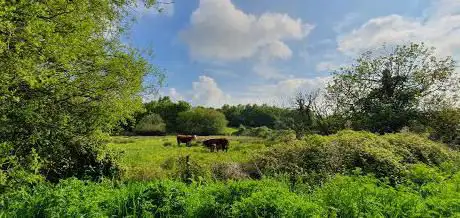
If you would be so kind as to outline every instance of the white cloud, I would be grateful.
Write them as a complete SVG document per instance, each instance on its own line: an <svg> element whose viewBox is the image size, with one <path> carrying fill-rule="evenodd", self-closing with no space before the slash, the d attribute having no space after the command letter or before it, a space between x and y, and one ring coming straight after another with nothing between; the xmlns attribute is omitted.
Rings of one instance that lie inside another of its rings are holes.
<svg viewBox="0 0 460 218"><path fill-rule="evenodd" d="M331 77L301 78L294 78L286 79L270 84L255 84L244 89L238 89L232 90L231 94L223 91L212 77L205 76L200 76L198 80L192 83L192 89L188 91L184 91L185 94L183 95L173 88L169 89L170 97L174 100L184 100L190 102L196 106L200 105L214 107L219 107L225 104L235 105L238 104L265 104L283 106L289 106L289 101L298 91L306 92L324 88L328 81L330 81Z"/></svg>
<svg viewBox="0 0 460 218"><path fill-rule="evenodd" d="M262 61L268 61L271 59L279 59L286 60L291 58L293 53L291 49L285 44L284 43L279 41L275 41L275 42L270 43L266 46L261 48L260 51L260 56Z"/></svg>
<svg viewBox="0 0 460 218"><path fill-rule="evenodd" d="M378 47L385 43L390 44L404 43L411 41L419 42L422 41L436 47L438 52L443 55L455 55L460 49L460 13L460 1L456 0L434 0L432 6L428 9L423 17L415 18L409 18L398 15L391 15L383 17L378 17L370 20L358 28L338 38L338 50L348 55L355 55L365 50Z"/></svg>
<svg viewBox="0 0 460 218"><path fill-rule="evenodd" d="M174 88L170 88L168 94L168 96L172 99L170 100L177 101L184 100L184 97Z"/></svg>
<svg viewBox="0 0 460 218"><path fill-rule="evenodd" d="M337 64L331 61L321 61L323 62L319 62L316 66L316 71L320 71L318 72L325 71L333 71L340 68L340 65Z"/></svg>
<svg viewBox="0 0 460 218"><path fill-rule="evenodd" d="M254 73L265 79L284 79L288 77L288 75L284 74L281 71L265 62L261 62L256 64L255 64L252 69Z"/></svg>
<svg viewBox="0 0 460 218"><path fill-rule="evenodd" d="M189 46L191 56L196 59L216 59L224 61L229 61L255 57L261 55L266 58L272 58L287 59L292 56L292 51L285 43L286 40L300 40L307 36L314 26L303 22L301 19L294 19L286 14L274 13L265 13L259 16L246 13L234 6L230 0L201 0L198 9L192 13L190 27L184 31L180 33L181 37Z"/></svg>
<svg viewBox="0 0 460 218"><path fill-rule="evenodd" d="M260 104L264 103L272 105L285 106L289 106L290 100L299 92L308 92L317 90L325 88L327 82L331 80L331 77L316 77L314 78L293 78L282 80L278 82L272 84L268 84L254 85L243 92L232 94L232 104L245 103L256 103Z"/></svg>
<svg viewBox="0 0 460 218"><path fill-rule="evenodd" d="M200 76L198 81L192 83L192 95L191 100L192 104L196 105L200 105L211 106L213 107L222 105L230 100L230 96L226 94L220 89L218 85L213 78L206 76Z"/></svg>

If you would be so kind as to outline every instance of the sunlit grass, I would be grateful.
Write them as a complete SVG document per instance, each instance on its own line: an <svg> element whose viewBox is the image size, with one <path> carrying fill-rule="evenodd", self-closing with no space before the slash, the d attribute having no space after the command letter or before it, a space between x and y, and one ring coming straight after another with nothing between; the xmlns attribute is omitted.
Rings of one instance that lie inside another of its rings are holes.
<svg viewBox="0 0 460 218"><path fill-rule="evenodd" d="M123 174L124 179L135 180L146 180L162 178L166 178L172 171L166 167L162 167L166 161L189 155L191 159L202 167L209 168L215 163L236 162L243 162L247 161L255 154L267 148L261 139L250 137L226 136L230 141L230 147L227 153L221 151L212 153L206 148L201 145L200 141L214 136L202 137L198 137L198 142L195 142L193 147L187 147L183 144L179 147L177 144L175 136L166 136L162 137L113 137L109 146L117 151L122 151L121 165L126 170ZM170 143L170 146L165 146L164 143Z"/></svg>

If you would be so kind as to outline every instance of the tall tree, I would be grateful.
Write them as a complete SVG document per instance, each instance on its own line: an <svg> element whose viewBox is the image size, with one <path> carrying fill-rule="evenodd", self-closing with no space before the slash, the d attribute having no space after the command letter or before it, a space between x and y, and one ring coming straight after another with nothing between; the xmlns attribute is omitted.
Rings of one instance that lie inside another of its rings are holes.
<svg viewBox="0 0 460 218"><path fill-rule="evenodd" d="M381 133L397 131L409 124L410 120L418 119L417 112L423 108L437 105L450 99L454 101L459 100L451 93L458 93L460 81L455 75L455 61L450 57L439 58L435 53L434 48L427 47L423 44L413 44L398 46L391 50L383 49L377 52L370 51L365 53L357 59L357 63L350 67L344 68L334 73L333 81L328 87L328 98L336 105L337 109L353 122L355 128L368 130ZM384 50L384 54L378 53Z"/></svg>
<svg viewBox="0 0 460 218"><path fill-rule="evenodd" d="M143 59L139 53L120 42L119 37L123 32L129 12L139 2L135 0L100 1L90 0L8 1L0 0L0 82L0 144L10 144L13 149L9 152L26 160L32 149L36 150L44 162L42 173L51 180L72 176L82 177L87 176L93 178L113 173L116 168L110 157L104 152L103 133L110 131L117 122L130 116L143 106L139 94L143 90L142 81L147 74L158 76L150 65ZM153 5L155 1L146 1L146 6Z"/></svg>
<svg viewBox="0 0 460 218"><path fill-rule="evenodd" d="M298 92L294 98L292 104L292 109L288 115L284 117L283 122L282 121L284 128L295 130L296 134L296 138L300 139L306 134L313 132L316 119L315 120L315 115L314 106L318 96L318 90L313 92Z"/></svg>
<svg viewBox="0 0 460 218"><path fill-rule="evenodd" d="M152 101L145 104L145 107L148 115L150 113L155 113L160 115L166 124L166 128L168 132L173 132L177 131L177 125L178 127L177 118L179 113L191 110L191 106L188 102L182 101L174 102L167 96L163 96L165 97L161 97L156 101Z"/></svg>

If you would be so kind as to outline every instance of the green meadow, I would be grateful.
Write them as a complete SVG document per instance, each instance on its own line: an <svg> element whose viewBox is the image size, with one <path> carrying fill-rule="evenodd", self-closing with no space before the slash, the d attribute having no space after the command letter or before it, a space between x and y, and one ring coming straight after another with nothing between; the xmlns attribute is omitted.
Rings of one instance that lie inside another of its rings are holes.
<svg viewBox="0 0 460 218"><path fill-rule="evenodd" d="M265 141L260 138L244 136L215 136L199 137L198 140L192 143L192 147L186 147L185 144L177 145L175 136L142 136L126 137L119 136L112 138L108 146L116 151L123 153L119 164L124 168L123 178L130 180L148 180L166 178L173 172L175 166L170 166L180 158L189 155L191 160L206 170L210 170L213 164L222 163L239 163L248 161L254 157L254 154L261 152L267 149ZM227 137L230 141L230 146L228 152L211 152L199 142L205 139L213 137Z"/></svg>

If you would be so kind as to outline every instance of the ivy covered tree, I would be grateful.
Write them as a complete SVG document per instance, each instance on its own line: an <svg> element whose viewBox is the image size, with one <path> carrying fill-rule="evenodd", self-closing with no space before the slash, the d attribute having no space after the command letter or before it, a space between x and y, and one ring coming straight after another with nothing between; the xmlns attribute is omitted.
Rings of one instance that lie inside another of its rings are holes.
<svg viewBox="0 0 460 218"><path fill-rule="evenodd" d="M103 175L114 175L117 168L112 159L104 149L103 136L118 122L129 117L143 106L139 94L143 89L143 78L149 74L156 76L160 75L145 61L139 53L120 42L119 37L125 29L130 11L138 4L137 0L98 1L92 0L0 1L0 144L7 144L10 149L9 154L14 155L26 162L33 149L43 162L41 172L50 180L74 176L79 177L97 178ZM144 2L148 6L155 4L153 0Z"/></svg>
<svg viewBox="0 0 460 218"><path fill-rule="evenodd" d="M357 129L364 129L380 133L399 131L411 121L419 119L418 112L424 108L431 108L446 103L450 100L453 102L458 101L456 94L459 90L460 80L455 75L455 61L450 57L441 58L436 55L434 49L421 44L413 44L398 46L391 50L381 49L387 51L383 54L370 51L365 53L357 59L357 63L349 67L343 68L334 73L333 81L328 88L328 97L339 112L352 122L352 126Z"/></svg>

